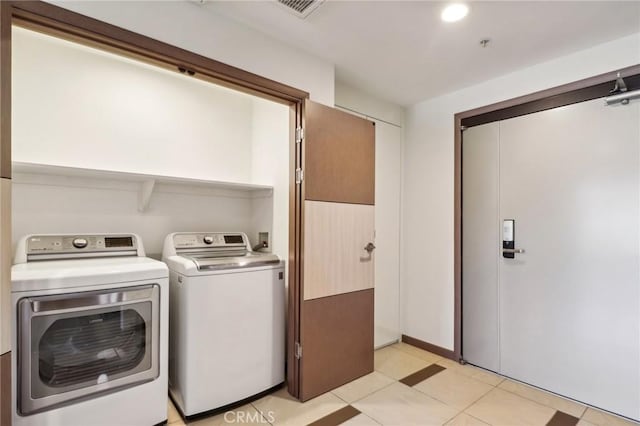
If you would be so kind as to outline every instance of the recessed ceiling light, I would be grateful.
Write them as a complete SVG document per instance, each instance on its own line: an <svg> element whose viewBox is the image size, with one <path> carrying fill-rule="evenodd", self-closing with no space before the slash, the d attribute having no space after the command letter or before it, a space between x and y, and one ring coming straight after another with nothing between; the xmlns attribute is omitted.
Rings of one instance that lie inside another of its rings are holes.
<svg viewBox="0 0 640 426"><path fill-rule="evenodd" d="M455 22L460 20L464 18L468 14L469 8L464 4L458 3L454 3L449 5L443 10L441 15L441 19L446 22Z"/></svg>

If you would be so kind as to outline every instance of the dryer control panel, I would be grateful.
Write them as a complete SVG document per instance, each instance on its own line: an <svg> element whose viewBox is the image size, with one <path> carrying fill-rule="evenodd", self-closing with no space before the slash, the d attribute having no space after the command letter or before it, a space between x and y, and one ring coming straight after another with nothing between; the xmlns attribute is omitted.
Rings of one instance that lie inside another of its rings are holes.
<svg viewBox="0 0 640 426"><path fill-rule="evenodd" d="M111 256L144 256L144 251L139 245L139 238L133 234L113 234L93 235L79 234L77 235L32 235L25 237L23 249L27 260L45 260L61 258Z"/></svg>

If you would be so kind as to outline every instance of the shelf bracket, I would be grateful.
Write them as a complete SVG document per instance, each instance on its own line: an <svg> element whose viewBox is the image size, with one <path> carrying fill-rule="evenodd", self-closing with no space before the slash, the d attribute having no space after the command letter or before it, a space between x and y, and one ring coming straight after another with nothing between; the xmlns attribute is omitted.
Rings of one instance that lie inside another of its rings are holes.
<svg viewBox="0 0 640 426"><path fill-rule="evenodd" d="M138 206L138 212L145 212L148 208L155 184L155 179L150 179L142 182L140 189L139 195Z"/></svg>

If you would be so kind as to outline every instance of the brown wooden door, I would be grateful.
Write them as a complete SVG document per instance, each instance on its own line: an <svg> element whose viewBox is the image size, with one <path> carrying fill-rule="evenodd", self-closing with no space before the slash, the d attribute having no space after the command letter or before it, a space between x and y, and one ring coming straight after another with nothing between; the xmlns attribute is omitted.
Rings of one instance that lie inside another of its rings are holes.
<svg viewBox="0 0 640 426"><path fill-rule="evenodd" d="M297 386L290 386L290 392L304 401L326 392L373 371L374 293L374 265L375 251L368 252L365 247L374 240L375 144L374 123L335 109L308 101L304 104L304 136L300 144L302 176L300 187L302 220L300 225L302 258L297 295L296 342L300 344L296 354L296 344L289 346L295 352L289 359L297 373Z"/></svg>

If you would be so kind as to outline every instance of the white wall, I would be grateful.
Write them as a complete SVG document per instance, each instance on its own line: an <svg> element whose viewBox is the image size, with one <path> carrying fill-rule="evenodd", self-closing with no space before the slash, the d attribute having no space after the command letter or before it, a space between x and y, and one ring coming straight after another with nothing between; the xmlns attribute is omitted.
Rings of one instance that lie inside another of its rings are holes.
<svg viewBox="0 0 640 426"><path fill-rule="evenodd" d="M402 329L405 334L448 349L453 349L454 339L453 216L454 138L454 114L460 112L640 63L640 34L635 34L516 72L467 88L416 104L408 109L406 118L404 168L403 217L403 260Z"/></svg>
<svg viewBox="0 0 640 426"><path fill-rule="evenodd" d="M250 237L252 241L256 240L258 232L273 230L270 236L271 251L276 254L282 259L288 259L289 247L289 163L290 159L289 120L289 108L290 107L254 97L252 104L252 182L256 183L274 186L273 196L267 199L257 198L253 200L254 228Z"/></svg>
<svg viewBox="0 0 640 426"><path fill-rule="evenodd" d="M340 81L336 81L335 94L335 106L349 110L377 120L382 121L401 127L404 125L404 120L405 110L402 106L392 103L369 94Z"/></svg>
<svg viewBox="0 0 640 426"><path fill-rule="evenodd" d="M239 23L218 15L195 1L50 1L59 6L185 49L308 92L312 100L332 106L334 102L334 65L301 50L288 46L266 35Z"/></svg>
<svg viewBox="0 0 640 426"><path fill-rule="evenodd" d="M71 178L15 173L13 177L12 206L12 229L14 245L20 237L28 234L49 233L136 233L140 235L148 256L160 258L164 239L167 234L177 231L245 231L253 227L252 198L232 191L221 191L169 186L160 186L154 191L148 210L142 213L138 211L138 186L117 181L92 180L87 178Z"/></svg>
<svg viewBox="0 0 640 426"><path fill-rule="evenodd" d="M13 27L12 160L80 167L241 182L248 182L251 178L251 131L252 97L187 76L23 29Z"/></svg>

